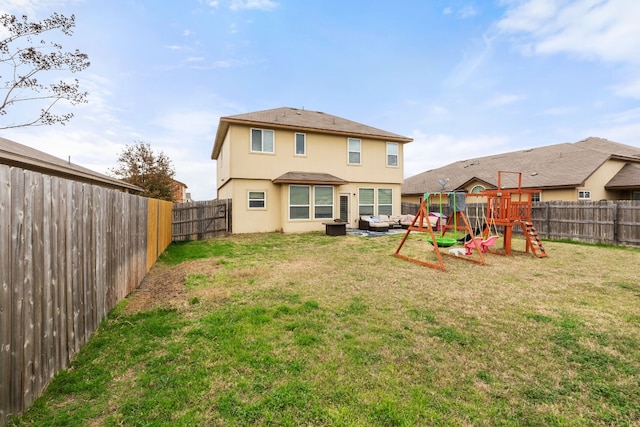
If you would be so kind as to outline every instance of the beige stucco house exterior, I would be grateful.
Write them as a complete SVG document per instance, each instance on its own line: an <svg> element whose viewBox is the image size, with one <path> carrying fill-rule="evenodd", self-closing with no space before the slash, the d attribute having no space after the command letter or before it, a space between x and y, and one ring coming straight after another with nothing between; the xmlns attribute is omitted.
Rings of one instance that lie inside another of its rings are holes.
<svg viewBox="0 0 640 427"><path fill-rule="evenodd" d="M415 175L406 179L402 187L402 201L419 204L425 192L437 192L443 190L443 182L445 191L462 191L473 193L486 189L496 189L497 183L498 171L521 172L521 188L542 190L535 201L640 200L640 148L613 142L602 138L590 137L579 142L558 144L460 161ZM518 174L503 174L502 188L516 188Z"/></svg>
<svg viewBox="0 0 640 427"><path fill-rule="evenodd" d="M356 228L360 214L380 214L399 215L401 210L401 186L403 182L403 146L413 139L321 112L284 107L225 117L220 119L211 157L217 161L217 198L232 200L232 233L271 232L300 232L325 230L323 223L339 219Z"/></svg>

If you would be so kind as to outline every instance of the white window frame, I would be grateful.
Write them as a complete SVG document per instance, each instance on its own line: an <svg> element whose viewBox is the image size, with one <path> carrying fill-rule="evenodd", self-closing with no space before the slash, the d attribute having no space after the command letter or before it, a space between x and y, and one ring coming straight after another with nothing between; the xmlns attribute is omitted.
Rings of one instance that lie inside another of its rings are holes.
<svg viewBox="0 0 640 427"><path fill-rule="evenodd" d="M393 213L393 189L391 188L377 188L376 192L377 200L376 198L377 204L376 208L377 207L376 211L378 212L378 215L387 215L391 216ZM382 190L386 190L390 191L391 201L391 203L387 204L388 203L382 204L380 202L380 191ZM383 213L380 212L381 205L383 207L389 207L388 214L387 212Z"/></svg>
<svg viewBox="0 0 640 427"><path fill-rule="evenodd" d="M296 221L302 221L311 219L311 186L307 185L289 185L288 206L288 214L289 220ZM295 187L307 188L308 203L304 205L295 205L291 203L291 189ZM305 206L307 209L307 214L306 218L292 218L291 213L292 208L304 208Z"/></svg>
<svg viewBox="0 0 640 427"><path fill-rule="evenodd" d="M386 147L386 166L389 167L399 167L399 144L397 143L391 142L387 142ZM395 147L395 154L390 152L390 147ZM393 164L390 160L395 157L395 164Z"/></svg>
<svg viewBox="0 0 640 427"><path fill-rule="evenodd" d="M534 202L538 202L542 201L542 194L540 193L535 193L531 194L531 201Z"/></svg>
<svg viewBox="0 0 640 427"><path fill-rule="evenodd" d="M247 195L248 204L247 206L249 210L265 210L267 207L267 195L266 191L258 190L248 190ZM262 193L263 198L256 198L252 199L251 197L252 193ZM262 201L263 206L251 206L251 201Z"/></svg>
<svg viewBox="0 0 640 427"><path fill-rule="evenodd" d="M481 192L482 191L487 190L485 189L487 188L482 185L476 185L474 186L473 186L470 192L470 194L477 194Z"/></svg>
<svg viewBox="0 0 640 427"><path fill-rule="evenodd" d="M294 133L294 155L303 157L306 156L306 135L307 134L295 132L297 133ZM302 136L302 153L298 153L298 136Z"/></svg>
<svg viewBox="0 0 640 427"><path fill-rule="evenodd" d="M591 191L589 190L578 190L578 200L591 200Z"/></svg>
<svg viewBox="0 0 640 427"><path fill-rule="evenodd" d="M273 154L275 153L275 131L269 129L251 128L250 131L250 152L254 153ZM272 143L271 151L265 150L264 137L265 133L271 133ZM260 132L260 150L254 150L254 132Z"/></svg>
<svg viewBox="0 0 640 427"><path fill-rule="evenodd" d="M357 138L348 138L347 141L347 156L348 164L351 165L361 165L362 163L362 140ZM357 153L358 155L358 161L356 162L352 162L351 159L351 154L353 153ZM357 150L352 150L351 143L353 142L357 142L358 146Z"/></svg>
<svg viewBox="0 0 640 427"><path fill-rule="evenodd" d="M358 188L358 216L368 215L373 216L375 213L375 188L371 187L360 187L362 188ZM370 190L372 193L372 204L363 204L362 201L362 196L361 192L365 190ZM371 206L371 213L363 213L362 208L364 206L368 207Z"/></svg>
<svg viewBox="0 0 640 427"><path fill-rule="evenodd" d="M314 194L313 203L314 219L330 219L334 218L334 200L335 196L334 191L334 186L319 185L314 187ZM323 204L319 204L316 197L317 195L317 190L320 188L327 188L331 190L331 205ZM317 211L317 207L331 207L331 213L327 216L319 215Z"/></svg>

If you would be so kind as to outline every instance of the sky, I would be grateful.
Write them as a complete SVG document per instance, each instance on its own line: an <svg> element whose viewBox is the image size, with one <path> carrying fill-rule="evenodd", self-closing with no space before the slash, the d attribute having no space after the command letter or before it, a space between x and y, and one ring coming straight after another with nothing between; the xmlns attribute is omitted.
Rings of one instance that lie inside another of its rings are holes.
<svg viewBox="0 0 640 427"><path fill-rule="evenodd" d="M77 19L72 37L51 35L65 50L86 52L92 65L80 73L64 76L79 79L81 88L88 92L88 103L77 106L61 106L58 112L69 110L76 116L65 125L18 128L0 131L1 136L106 174L126 147L142 141L171 158L178 180L186 184L194 201L215 199L216 165L210 156L220 117L286 106L324 112L415 139L404 151L405 178L460 160L566 142L577 142L592 135L640 148L640 0L161 0L0 0L0 12L28 16L30 20L41 20L56 12ZM23 106L0 118L0 123L15 123L33 114L33 109Z"/></svg>

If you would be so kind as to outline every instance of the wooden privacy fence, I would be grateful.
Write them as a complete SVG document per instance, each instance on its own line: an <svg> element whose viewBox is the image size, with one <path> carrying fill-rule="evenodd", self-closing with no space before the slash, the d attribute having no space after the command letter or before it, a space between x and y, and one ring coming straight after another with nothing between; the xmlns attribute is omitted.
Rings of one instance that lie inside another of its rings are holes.
<svg viewBox="0 0 640 427"><path fill-rule="evenodd" d="M589 243L598 243L627 246L640 246L640 201L624 200L600 201L568 202L554 201L533 203L532 218L540 236L547 239L563 239L579 241Z"/></svg>
<svg viewBox="0 0 640 427"><path fill-rule="evenodd" d="M137 287L157 257L170 243L171 203L149 199L113 190L0 164L0 426L5 424L9 414L22 412L39 396L56 372L66 367L71 359L88 340L110 309Z"/></svg>
<svg viewBox="0 0 640 427"><path fill-rule="evenodd" d="M209 201L191 202L176 204L173 207L173 241L200 240L227 235L232 232L231 216L232 204L230 199L217 199Z"/></svg>
<svg viewBox="0 0 640 427"><path fill-rule="evenodd" d="M532 219L541 239L570 240L588 243L598 243L614 245L640 247L640 201L630 200L617 200L615 201L578 201L572 202L562 201L534 202L532 209ZM486 204L479 204L467 203L467 212L472 226L476 221L476 211L481 216ZM419 205L402 202L402 214L416 214ZM448 216L449 209L448 205L443 205L442 213ZM435 205L432 210L439 211L439 205ZM521 229L514 229L514 233L521 233Z"/></svg>

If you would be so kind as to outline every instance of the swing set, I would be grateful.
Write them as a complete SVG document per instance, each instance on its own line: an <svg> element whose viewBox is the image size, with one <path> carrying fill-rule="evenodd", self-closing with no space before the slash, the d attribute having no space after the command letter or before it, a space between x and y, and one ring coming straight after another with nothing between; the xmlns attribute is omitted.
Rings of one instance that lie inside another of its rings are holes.
<svg viewBox="0 0 640 427"><path fill-rule="evenodd" d="M513 251L511 241L514 227L521 227L526 243L525 252L531 252L537 257L546 257L547 255L531 219L532 199L540 190L521 189L522 176L520 172L498 171L498 188L494 190L485 190L478 193L468 194L464 192L447 192L425 193L417 214L395 252L393 256L436 269L445 270L443 255L445 255L479 264L486 264L485 253L511 255ZM437 261L431 262L400 253L412 231L428 233L426 240L432 245ZM467 197L478 197L486 199L486 209L480 209L479 203L475 203L475 226L471 227L467 214L466 201ZM440 203L437 235L428 216L434 200ZM506 190L502 188L503 174L516 174L518 183L516 189ZM491 249L499 240L498 225L504 228L503 250L499 252ZM445 225L441 225L443 199L448 200L450 212ZM439 249L453 246L460 242L464 248L453 248L444 253ZM453 237L447 235L447 231L452 231ZM463 237L459 237L459 232L463 232Z"/></svg>

